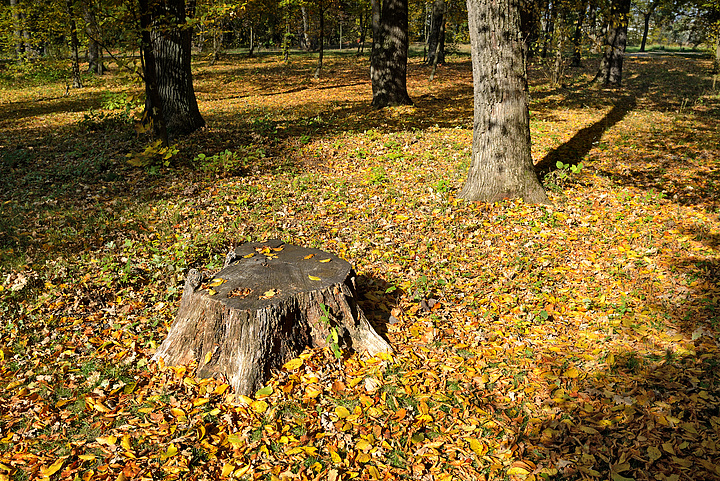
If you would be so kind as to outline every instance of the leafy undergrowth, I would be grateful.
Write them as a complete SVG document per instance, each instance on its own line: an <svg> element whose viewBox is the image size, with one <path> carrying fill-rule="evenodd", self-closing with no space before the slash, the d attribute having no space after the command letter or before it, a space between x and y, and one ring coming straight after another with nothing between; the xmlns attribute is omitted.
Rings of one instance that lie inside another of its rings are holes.
<svg viewBox="0 0 720 481"><path fill-rule="evenodd" d="M564 86L549 87L540 68L532 73L533 156L543 169L553 208L508 201L492 205L467 203L456 198L469 162L472 131L472 90L468 58L452 58L430 85L427 67L411 62L409 87L416 106L374 111L368 107L367 59L332 56L320 81L311 80L313 60L298 58L288 67L272 56L197 65L196 80L200 107L210 127L179 141L170 167L129 168L125 155L144 149L130 122L136 88L110 76L63 98L63 83L4 82L0 88L2 175L0 314L0 479L412 479L416 480L519 479L720 479L720 430L717 327L720 226L718 219L718 95L710 90L709 60L682 57L628 58L625 87L616 91L585 88L594 66L573 73ZM150 359L172 323L187 268L218 269L228 249L240 241L273 239L326 249L350 260L358 270L361 307L395 347L394 354L370 360L349 352L338 361L329 350L307 351L279 372L252 398L239 397L219 381L195 379L191 367L165 368ZM567 166L584 164L575 174Z"/></svg>

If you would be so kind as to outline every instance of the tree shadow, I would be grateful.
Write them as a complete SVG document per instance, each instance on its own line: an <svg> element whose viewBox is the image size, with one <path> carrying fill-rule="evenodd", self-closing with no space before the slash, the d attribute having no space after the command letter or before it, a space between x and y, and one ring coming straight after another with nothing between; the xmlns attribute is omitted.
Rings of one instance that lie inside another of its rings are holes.
<svg viewBox="0 0 720 481"><path fill-rule="evenodd" d="M558 161L564 164L575 165L580 163L600 140L606 131L624 119L626 115L636 107L637 103L634 96L626 96L616 102L612 109L600 120L587 127L581 129L567 142L552 150L541 160L535 166L536 171L541 177L556 169L556 165Z"/></svg>
<svg viewBox="0 0 720 481"><path fill-rule="evenodd" d="M357 303L364 313L370 323L383 338L390 343L388 332L388 325L399 321L392 316L392 309L399 304L401 298L405 292L394 286L385 279L377 274L372 273L357 275L356 282L358 296Z"/></svg>

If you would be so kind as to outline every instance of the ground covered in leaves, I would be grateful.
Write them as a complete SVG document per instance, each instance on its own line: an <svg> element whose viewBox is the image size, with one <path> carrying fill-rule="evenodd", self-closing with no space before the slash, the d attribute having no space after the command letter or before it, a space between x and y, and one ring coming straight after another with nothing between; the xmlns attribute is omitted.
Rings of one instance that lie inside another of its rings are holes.
<svg viewBox="0 0 720 481"><path fill-rule="evenodd" d="M469 162L472 131L471 71L468 57L451 57L431 84L418 58L411 61L409 87L415 106L372 111L367 58L329 57L321 79L312 79L313 59L298 57L286 66L276 57L228 58L213 67L199 59L194 68L200 107L209 127L179 141L168 159L138 155L148 143L131 125L139 88L117 71L68 94L58 70L4 71L0 84L0 257L0 479L365 480L571 479L660 480L720 479L719 285L720 97L712 90L711 61L699 56L640 56L627 58L623 89L607 90L586 87L598 62L589 60L584 71L569 71L564 86L550 87L542 65L533 66L531 91L533 153L554 206L530 206L514 200L493 205L466 203L456 198ZM272 239L325 249L351 261L358 270L362 307L395 348L394 355L368 359L349 353L337 360L330 350L308 351L284 367L254 397L238 397L221 381L196 379L190 369L158 366L151 358L173 320L187 269L219 269L226 252L239 241Z"/></svg>

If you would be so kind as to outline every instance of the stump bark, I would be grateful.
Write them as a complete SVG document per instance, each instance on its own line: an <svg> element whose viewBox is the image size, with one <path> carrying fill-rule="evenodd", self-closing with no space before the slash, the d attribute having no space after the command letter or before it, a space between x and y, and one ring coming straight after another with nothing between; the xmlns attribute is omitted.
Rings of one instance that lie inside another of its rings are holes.
<svg viewBox="0 0 720 481"><path fill-rule="evenodd" d="M179 310L167 337L154 356L156 360L162 358L166 366L197 362L197 374L201 377L224 377L238 394L252 395L261 387L273 369L278 369L287 361L298 356L306 347L323 347L328 345L329 336L334 329L340 346L373 355L392 351L391 347L373 328L356 302L355 272L347 261L320 250L285 244L279 241L269 241L262 243L245 243L229 253L223 269L208 279L192 269L187 276Z"/></svg>

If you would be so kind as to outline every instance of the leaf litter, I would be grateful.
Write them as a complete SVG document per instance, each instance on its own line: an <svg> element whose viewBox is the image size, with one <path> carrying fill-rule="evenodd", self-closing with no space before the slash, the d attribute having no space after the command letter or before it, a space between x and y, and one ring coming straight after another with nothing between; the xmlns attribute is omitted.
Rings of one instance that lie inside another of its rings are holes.
<svg viewBox="0 0 720 481"><path fill-rule="evenodd" d="M568 179L545 177L554 208L507 201L493 205L466 203L456 198L469 162L472 135L470 61L460 56L443 67L436 83L426 82L426 68L411 62L409 83L416 106L376 111L366 108L370 89L361 73L336 59L336 73L315 82L296 72L295 83L314 93L270 93L277 59L263 58L258 69L269 69L252 91L237 77L232 88L214 88L238 62L248 68L254 61L234 59L217 67L199 64L198 92L211 127L179 142L177 166L152 174L116 162L94 172L61 141L43 148L50 135L32 109L24 113L23 124L0 140L15 160L4 165L1 302L3 321L0 374L0 479L464 479L718 479L718 236L716 164L718 158L717 95L708 92L708 61L673 58L628 60L627 87L635 96L635 106L617 114L615 92L581 88L591 69L556 89L533 77L533 157L539 162L558 155L586 166ZM217 272L228 249L240 241L272 239L324 249L351 261L357 267L361 307L395 347L395 354L369 358L346 352L339 360L330 350L309 350L287 364L253 397L238 396L220 379L196 379L191 366L167 367L150 360L176 314L184 273L191 267ZM225 147L236 134L267 154L237 176L226 171L207 172L189 164L197 153ZM78 114L46 118L69 140L83 130ZM37 150L27 155L11 150L9 136L36 136ZM88 141L100 149L122 133L103 129ZM680 92L676 78L661 73L681 71L695 76ZM64 172L51 155L62 154L72 169ZM248 92L244 98L224 98L231 91Z"/></svg>

